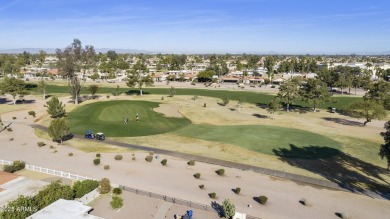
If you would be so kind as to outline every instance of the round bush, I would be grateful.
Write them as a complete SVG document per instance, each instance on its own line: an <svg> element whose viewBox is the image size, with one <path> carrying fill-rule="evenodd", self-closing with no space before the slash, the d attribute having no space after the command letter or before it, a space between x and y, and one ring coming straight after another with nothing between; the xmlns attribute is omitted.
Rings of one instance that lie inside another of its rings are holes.
<svg viewBox="0 0 390 219"><path fill-rule="evenodd" d="M167 162L167 159L163 159L161 162L162 165L165 166L166 166Z"/></svg>
<svg viewBox="0 0 390 219"><path fill-rule="evenodd" d="M219 169L215 172L220 176L223 176L225 174L225 170L223 169Z"/></svg>
<svg viewBox="0 0 390 219"><path fill-rule="evenodd" d="M123 158L123 156L121 155L116 155L115 158L115 160L122 160Z"/></svg>
<svg viewBox="0 0 390 219"><path fill-rule="evenodd" d="M7 128L8 133L9 132L12 132L13 131L12 128Z"/></svg>
<svg viewBox="0 0 390 219"><path fill-rule="evenodd" d="M145 157L145 160L148 162L152 162L153 158L153 156L151 155L149 155Z"/></svg>
<svg viewBox="0 0 390 219"><path fill-rule="evenodd" d="M112 198L112 202L111 200L110 204L113 209L117 209L122 207L123 205L123 199L121 197L117 196L113 196Z"/></svg>
<svg viewBox="0 0 390 219"><path fill-rule="evenodd" d="M96 157L100 158L102 156L100 155L102 154L98 153L97 152Z"/></svg>
<svg viewBox="0 0 390 219"><path fill-rule="evenodd" d="M122 189L120 188L114 188L113 191L114 194L118 195L122 194Z"/></svg>
<svg viewBox="0 0 390 219"><path fill-rule="evenodd" d="M201 189L204 189L204 185L202 184L203 185L199 185L200 190Z"/></svg>
<svg viewBox="0 0 390 219"><path fill-rule="evenodd" d="M136 159L136 157L132 157L132 160L135 161Z"/></svg>
<svg viewBox="0 0 390 219"><path fill-rule="evenodd" d="M199 179L201 175L200 173L197 173L193 175L196 179Z"/></svg>
<svg viewBox="0 0 390 219"><path fill-rule="evenodd" d="M195 161L193 160L191 160L186 163L190 166L194 166L195 165Z"/></svg>
<svg viewBox="0 0 390 219"><path fill-rule="evenodd" d="M240 186L239 188L238 186L235 190L234 188L234 192L237 194L240 194L241 190Z"/></svg>
<svg viewBox="0 0 390 219"><path fill-rule="evenodd" d="M99 165L100 164L100 160L101 159L97 158L93 160L93 162L95 165Z"/></svg>
<svg viewBox="0 0 390 219"><path fill-rule="evenodd" d="M99 186L100 186L99 188L100 194L105 194L109 192L110 192L111 188L110 181L108 178L103 178L100 182Z"/></svg>
<svg viewBox="0 0 390 219"><path fill-rule="evenodd" d="M73 156L73 153L68 153L68 156Z"/></svg>
<svg viewBox="0 0 390 219"><path fill-rule="evenodd" d="M216 193L212 192L214 193L210 193L208 194L210 198L215 199L217 198Z"/></svg>
<svg viewBox="0 0 390 219"><path fill-rule="evenodd" d="M39 142L36 144L40 147L42 147L46 145L44 142Z"/></svg>
<svg viewBox="0 0 390 219"><path fill-rule="evenodd" d="M266 196L259 196L259 203L263 205L265 205L267 203L268 199Z"/></svg>
<svg viewBox="0 0 390 219"><path fill-rule="evenodd" d="M35 111L29 111L28 114L34 117L36 116L36 115Z"/></svg>
<svg viewBox="0 0 390 219"><path fill-rule="evenodd" d="M104 165L104 170L107 170L111 167L109 165Z"/></svg>

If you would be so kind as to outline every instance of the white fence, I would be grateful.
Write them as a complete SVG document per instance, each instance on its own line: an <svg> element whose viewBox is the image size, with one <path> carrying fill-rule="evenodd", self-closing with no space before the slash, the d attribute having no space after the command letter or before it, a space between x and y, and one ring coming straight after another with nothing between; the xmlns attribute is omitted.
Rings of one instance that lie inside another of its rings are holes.
<svg viewBox="0 0 390 219"><path fill-rule="evenodd" d="M3 160L0 159L0 164L3 165L10 165L12 162L11 161Z"/></svg>
<svg viewBox="0 0 390 219"><path fill-rule="evenodd" d="M82 180L93 179L91 178L82 176L75 174L70 173L56 170L51 169L33 165L27 164L26 163L25 169L47 174L57 176L74 180ZM12 164L12 161L2 160L0 158L0 164L4 165L8 165Z"/></svg>

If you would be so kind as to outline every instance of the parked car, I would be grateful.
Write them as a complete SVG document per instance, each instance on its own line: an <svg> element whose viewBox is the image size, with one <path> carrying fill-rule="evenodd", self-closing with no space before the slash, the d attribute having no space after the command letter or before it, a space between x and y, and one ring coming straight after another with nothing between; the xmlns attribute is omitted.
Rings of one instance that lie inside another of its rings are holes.
<svg viewBox="0 0 390 219"><path fill-rule="evenodd" d="M101 141L105 140L105 136L104 133L100 132L98 133L96 133L96 140L101 140Z"/></svg>
<svg viewBox="0 0 390 219"><path fill-rule="evenodd" d="M95 136L92 130L87 130L86 132L85 130L85 134L84 137L90 139L94 139L95 137Z"/></svg>

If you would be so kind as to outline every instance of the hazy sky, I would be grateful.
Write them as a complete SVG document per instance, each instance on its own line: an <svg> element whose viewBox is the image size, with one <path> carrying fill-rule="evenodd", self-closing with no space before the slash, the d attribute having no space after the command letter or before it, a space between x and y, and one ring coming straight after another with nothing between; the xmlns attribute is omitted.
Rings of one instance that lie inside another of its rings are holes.
<svg viewBox="0 0 390 219"><path fill-rule="evenodd" d="M366 53L390 51L390 0L244 0L124 0L0 0L0 49L21 48L62 48L70 44L74 38L80 39L84 45L90 44L98 48L136 49L161 52L215 53L260 53L264 52L293 53Z"/></svg>

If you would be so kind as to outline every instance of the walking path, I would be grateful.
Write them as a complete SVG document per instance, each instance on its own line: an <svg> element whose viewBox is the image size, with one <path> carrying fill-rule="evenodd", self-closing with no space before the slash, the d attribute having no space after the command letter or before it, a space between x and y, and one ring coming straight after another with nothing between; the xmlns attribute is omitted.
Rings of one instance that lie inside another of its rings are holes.
<svg viewBox="0 0 390 219"><path fill-rule="evenodd" d="M155 216L154 219L165 219L166 217L166 215L168 211L173 204L173 203L166 202L162 204Z"/></svg>

